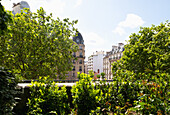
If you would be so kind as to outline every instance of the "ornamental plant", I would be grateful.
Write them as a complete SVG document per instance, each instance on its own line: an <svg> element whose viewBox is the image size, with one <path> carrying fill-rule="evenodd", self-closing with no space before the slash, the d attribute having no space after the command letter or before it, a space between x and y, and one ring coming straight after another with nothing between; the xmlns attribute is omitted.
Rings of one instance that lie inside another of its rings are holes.
<svg viewBox="0 0 170 115"><path fill-rule="evenodd" d="M170 75L168 74L164 74L164 73L162 74L158 74L154 76L150 77L153 79L151 80L140 80L139 83L142 84L141 87L141 91L139 92L137 92L138 97L136 101L134 101L134 105L136 105L128 110L130 110L138 112L136 113L149 114L161 114L168 115L170 110L169 103L168 105L169 101L170 94L169 91L170 87L169 86L169 81Z"/></svg>
<svg viewBox="0 0 170 115"><path fill-rule="evenodd" d="M70 104L68 102L68 96L66 91L66 87L64 86L60 89L57 84L48 78L50 77L43 77L45 78L41 78L37 81L32 81L31 83L32 85L30 87L31 92L30 93L31 95L29 99L28 100L28 104L27 102L29 109L28 114L43 114L41 115L48 114L55 114L64 115L69 113L70 111Z"/></svg>
<svg viewBox="0 0 170 115"><path fill-rule="evenodd" d="M97 95L99 92L99 90L95 90L95 87L93 83L92 84L92 80L91 76L83 73L82 74L78 73L79 79L79 81L73 86L71 90L72 94L74 109L74 111L76 111L78 115L87 115L92 111L90 110L95 110L97 107L97 101L101 100L101 97L98 97Z"/></svg>
<svg viewBox="0 0 170 115"><path fill-rule="evenodd" d="M101 74L103 80L105 77L105 73L103 72Z"/></svg>

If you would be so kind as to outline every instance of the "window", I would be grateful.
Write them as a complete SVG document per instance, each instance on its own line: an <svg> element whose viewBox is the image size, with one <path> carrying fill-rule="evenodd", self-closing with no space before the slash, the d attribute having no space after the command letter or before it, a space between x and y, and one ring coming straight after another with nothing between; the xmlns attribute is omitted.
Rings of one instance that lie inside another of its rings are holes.
<svg viewBox="0 0 170 115"><path fill-rule="evenodd" d="M75 64L75 60L73 60L73 64Z"/></svg>
<svg viewBox="0 0 170 115"><path fill-rule="evenodd" d="M79 38L77 38L76 42L79 43Z"/></svg>
<svg viewBox="0 0 170 115"><path fill-rule="evenodd" d="M79 57L83 57L83 55L81 51L79 55L81 56Z"/></svg>
<svg viewBox="0 0 170 115"><path fill-rule="evenodd" d="M84 48L81 46L79 46L79 49L82 50Z"/></svg>
<svg viewBox="0 0 170 115"><path fill-rule="evenodd" d="M76 57L76 52L73 52L73 56Z"/></svg>
<svg viewBox="0 0 170 115"><path fill-rule="evenodd" d="M73 71L75 71L75 66L73 66Z"/></svg>
<svg viewBox="0 0 170 115"><path fill-rule="evenodd" d="M73 77L75 77L75 73L73 73Z"/></svg>
<svg viewBox="0 0 170 115"><path fill-rule="evenodd" d="M79 64L82 64L82 60L79 60Z"/></svg>
<svg viewBox="0 0 170 115"><path fill-rule="evenodd" d="M82 71L82 66L79 66L79 71Z"/></svg>

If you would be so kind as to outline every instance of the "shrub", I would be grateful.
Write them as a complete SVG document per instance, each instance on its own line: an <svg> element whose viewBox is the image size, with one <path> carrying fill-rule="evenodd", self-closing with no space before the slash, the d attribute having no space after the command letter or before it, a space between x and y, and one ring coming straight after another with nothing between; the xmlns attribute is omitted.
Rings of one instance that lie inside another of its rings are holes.
<svg viewBox="0 0 170 115"><path fill-rule="evenodd" d="M100 75L97 75L97 78L100 78Z"/></svg>
<svg viewBox="0 0 170 115"><path fill-rule="evenodd" d="M103 72L101 74L103 80L105 77L105 73Z"/></svg>
<svg viewBox="0 0 170 115"><path fill-rule="evenodd" d="M9 72L9 70L2 68L0 68L0 115L4 115L8 114L10 115L14 114L12 112L12 110L16 103L15 98L15 96L18 92L16 88L17 84L17 81L15 77L12 73Z"/></svg>
<svg viewBox="0 0 170 115"><path fill-rule="evenodd" d="M31 82L32 84L30 88L31 90L31 96L28 100L29 111L27 112L30 114L51 114L49 113L58 114L68 114L70 111L70 107L68 101L68 96L66 91L66 87L64 86L59 89L59 87L47 77L43 78L41 78L37 81L33 82Z"/></svg>
<svg viewBox="0 0 170 115"><path fill-rule="evenodd" d="M77 111L77 114L83 115L87 115L92 111L90 110L95 110L97 107L97 101L101 99L97 98L97 94L99 93L99 90L95 90L94 84L92 82L92 78L88 75L82 73L81 75L79 72L79 82L76 82L76 85L73 86L71 90L73 96L72 96L73 98L74 110Z"/></svg>
<svg viewBox="0 0 170 115"><path fill-rule="evenodd" d="M169 92L170 87L169 86L169 80L170 76L169 74L165 74L161 73L163 74L158 74L154 76L151 76L152 79L148 80L140 80L139 83L142 84L140 88L141 88L141 92L137 92L138 97L136 101L134 103L135 106L129 109L130 110L134 111L138 113L147 114L161 114L168 115L170 110L170 108L168 104L169 100L170 99L168 99L170 95Z"/></svg>

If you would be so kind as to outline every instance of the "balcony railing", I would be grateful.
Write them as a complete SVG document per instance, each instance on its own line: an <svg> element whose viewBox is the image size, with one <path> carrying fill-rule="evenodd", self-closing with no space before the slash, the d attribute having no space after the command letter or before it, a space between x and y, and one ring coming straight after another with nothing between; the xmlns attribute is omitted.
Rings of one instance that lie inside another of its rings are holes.
<svg viewBox="0 0 170 115"><path fill-rule="evenodd" d="M81 55L77 56L80 58L85 58L85 56Z"/></svg>
<svg viewBox="0 0 170 115"><path fill-rule="evenodd" d="M79 71L82 71L82 69L79 69Z"/></svg>

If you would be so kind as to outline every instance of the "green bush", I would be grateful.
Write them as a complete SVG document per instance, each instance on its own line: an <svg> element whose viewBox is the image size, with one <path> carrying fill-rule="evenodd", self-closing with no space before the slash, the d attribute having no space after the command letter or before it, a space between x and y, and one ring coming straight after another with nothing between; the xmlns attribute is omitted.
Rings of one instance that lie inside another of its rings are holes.
<svg viewBox="0 0 170 115"><path fill-rule="evenodd" d="M136 74L131 72L118 70L114 75L114 81L110 83L107 83L106 80L100 81L94 84L90 75L82 74L78 73L79 81L72 87L71 91L73 100L73 105L72 112L79 115L89 115L87 114L94 115L99 114L107 115L111 113L118 114L163 114L167 115L169 111L168 99L169 95L169 80L170 74L158 74L154 76L149 74ZM55 85L55 83L46 79L41 79L37 82L32 83L31 89L32 93L28 103L29 107L29 114L48 114L53 113L62 114L66 114L70 113L71 107L70 109L69 105L67 101L68 99L65 87L63 87L59 91L59 87ZM136 79L136 77L139 78L141 79Z"/></svg>
<svg viewBox="0 0 170 115"><path fill-rule="evenodd" d="M103 72L101 74L103 80L105 77L105 73Z"/></svg>
<svg viewBox="0 0 170 115"><path fill-rule="evenodd" d="M87 115L92 111L90 110L95 110L97 107L97 101L100 100L97 96L97 95L99 92L99 90L95 90L94 84L92 83L92 79L90 75L88 75L81 73L83 74L79 74L79 82L75 82L77 83L72 87L71 91L72 93L73 102L74 106L74 110L76 111L78 115Z"/></svg>
<svg viewBox="0 0 170 115"><path fill-rule="evenodd" d="M142 84L140 88L141 88L141 90L140 92L136 92L138 93L138 97L136 101L134 101L134 105L136 105L128 110L130 111L131 110L137 112L135 113L146 114L161 114L168 115L170 110L169 101L170 93L169 89L170 89L169 85L169 81L170 75L169 74L161 73L163 74L159 74L150 77L150 80L147 79L143 80L139 80L139 84Z"/></svg>
<svg viewBox="0 0 170 115"><path fill-rule="evenodd" d="M12 110L16 103L15 98L15 97L18 92L16 88L17 84L17 81L14 75L7 70L3 68L0 68L0 115L10 115L14 114L12 112Z"/></svg>
<svg viewBox="0 0 170 115"><path fill-rule="evenodd" d="M169 80L170 76L168 73L157 73L151 74L147 72L149 70L145 70L145 72L143 73L134 73L127 70L117 70L115 74L114 75L114 86L117 82L120 90L120 94L123 96L123 99L116 101L123 104L121 105L123 106L115 105L118 107L116 107L119 111L119 113L125 114L125 112L128 114L132 113L139 114L166 114L164 115L168 114L169 110L168 100L170 95L169 90L170 88L168 84L169 84ZM117 81L120 80L119 82ZM118 91L117 94L119 91L118 89Z"/></svg>
<svg viewBox="0 0 170 115"><path fill-rule="evenodd" d="M70 107L68 101L68 96L66 91L66 87L64 86L59 89L59 87L51 80L47 77L43 78L41 78L37 81L33 82L31 82L32 84L30 88L31 92L31 96L28 100L28 104L29 108L28 114L53 114L58 114L62 115L67 114L70 112Z"/></svg>

